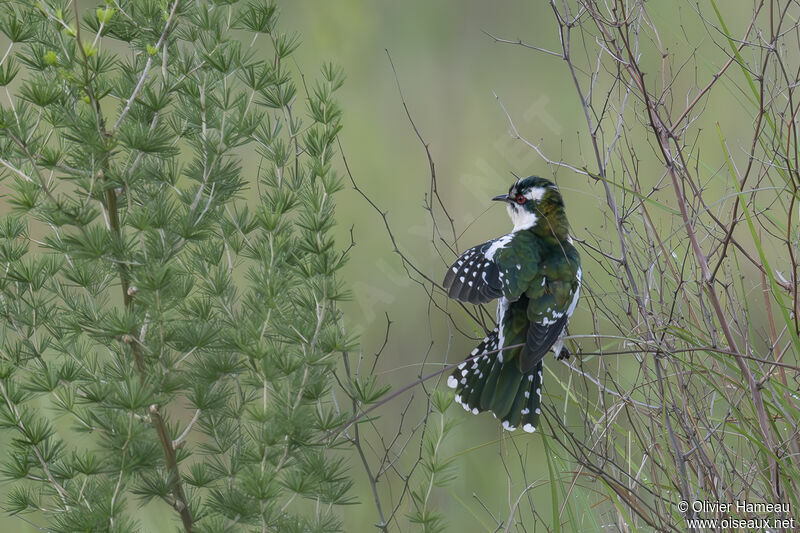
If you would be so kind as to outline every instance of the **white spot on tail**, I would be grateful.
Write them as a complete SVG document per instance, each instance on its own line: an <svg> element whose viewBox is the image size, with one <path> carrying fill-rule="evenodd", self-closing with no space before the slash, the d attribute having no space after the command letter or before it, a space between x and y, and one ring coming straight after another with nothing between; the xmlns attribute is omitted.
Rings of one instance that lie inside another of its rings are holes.
<svg viewBox="0 0 800 533"><path fill-rule="evenodd" d="M508 431L513 431L517 428L515 426L511 426L509 423L509 421L505 420L502 425L503 429L507 430Z"/></svg>

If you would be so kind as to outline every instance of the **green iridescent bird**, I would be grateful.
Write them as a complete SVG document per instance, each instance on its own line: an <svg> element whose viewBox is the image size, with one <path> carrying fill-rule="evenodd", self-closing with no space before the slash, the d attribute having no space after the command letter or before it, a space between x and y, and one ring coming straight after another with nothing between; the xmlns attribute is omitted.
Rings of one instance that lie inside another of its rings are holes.
<svg viewBox="0 0 800 533"><path fill-rule="evenodd" d="M535 431L541 411L542 359L551 348L558 359L570 356L562 342L566 326L577 305L581 280L580 257L569 234L563 199L556 185L544 178L532 176L515 183L506 194L491 199L504 202L514 226L511 233L469 249L460 256L447 272L443 285L451 298L479 305L498 298L496 327L457 368L448 379L448 385L456 390L456 401L473 414L489 410L501 421L504 429L511 430L521 427L527 432Z"/></svg>

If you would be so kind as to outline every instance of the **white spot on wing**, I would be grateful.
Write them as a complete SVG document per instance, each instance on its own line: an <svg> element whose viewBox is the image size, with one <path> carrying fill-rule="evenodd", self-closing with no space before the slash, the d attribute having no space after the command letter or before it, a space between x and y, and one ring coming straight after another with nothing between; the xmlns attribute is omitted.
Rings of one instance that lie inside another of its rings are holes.
<svg viewBox="0 0 800 533"><path fill-rule="evenodd" d="M447 382L448 387L451 388L456 388L458 384L457 380L452 376L449 376Z"/></svg>
<svg viewBox="0 0 800 533"><path fill-rule="evenodd" d="M499 299L496 314L496 322L498 326L496 329L498 333L498 348L502 349L504 347L505 341L503 330L503 322L510 303L508 299L503 296ZM502 352L500 352L498 356L498 361L502 364L503 360Z"/></svg>
<svg viewBox="0 0 800 533"><path fill-rule="evenodd" d="M530 423L526 423L523 427L523 430L528 433L532 433L535 431L535 427L531 424Z"/></svg>
<svg viewBox="0 0 800 533"><path fill-rule="evenodd" d="M484 255L488 259L493 262L494 256L498 250L503 249L513 238L513 233L497 238L486 251ZM488 266L488 262L487 264L484 266Z"/></svg>
<svg viewBox="0 0 800 533"><path fill-rule="evenodd" d="M576 278L578 282L573 298L567 311L567 316L571 317L577 305L579 298L581 284L582 272L581 268L579 267L576 273Z"/></svg>

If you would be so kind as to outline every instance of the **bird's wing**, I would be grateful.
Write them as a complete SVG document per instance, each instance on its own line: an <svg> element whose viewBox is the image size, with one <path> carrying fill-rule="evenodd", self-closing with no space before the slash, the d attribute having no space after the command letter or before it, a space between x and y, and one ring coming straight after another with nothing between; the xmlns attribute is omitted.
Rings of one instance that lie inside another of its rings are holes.
<svg viewBox="0 0 800 533"><path fill-rule="evenodd" d="M579 298L581 277L580 260L577 251L568 242L565 246L565 254L546 263L526 294L529 298L526 317L530 320L526 337L526 344L519 359L520 369L524 372L534 368L545 354L559 338L576 307Z"/></svg>
<svg viewBox="0 0 800 533"><path fill-rule="evenodd" d="M561 317L551 322L539 323L531 322L528 328L525 346L522 349L519 360L519 367L522 372L528 372L540 363L545 354L551 349L562 333L568 321L569 317L565 312Z"/></svg>
<svg viewBox="0 0 800 533"><path fill-rule="evenodd" d="M443 287L451 298L475 304L485 303L503 296L514 302L526 289L528 283L536 276L538 261L538 253L534 237L527 231L505 235L469 249L462 254L448 270L443 283Z"/></svg>

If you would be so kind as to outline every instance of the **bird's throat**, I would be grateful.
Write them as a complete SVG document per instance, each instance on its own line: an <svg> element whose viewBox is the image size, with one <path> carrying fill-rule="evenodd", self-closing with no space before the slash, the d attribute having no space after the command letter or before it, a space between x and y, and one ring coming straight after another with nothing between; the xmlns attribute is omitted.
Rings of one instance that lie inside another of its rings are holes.
<svg viewBox="0 0 800 533"><path fill-rule="evenodd" d="M518 206L510 204L507 208L508 213L514 225L513 231L515 232L533 228L537 223L540 217L538 217L536 213L532 213Z"/></svg>
<svg viewBox="0 0 800 533"><path fill-rule="evenodd" d="M514 226L512 231L530 230L544 238L556 238L559 240L566 240L568 232L568 224L565 212L563 208L550 208L543 206L534 213L518 206L508 205L508 213Z"/></svg>

